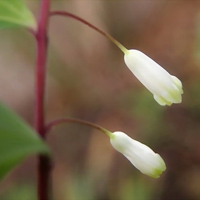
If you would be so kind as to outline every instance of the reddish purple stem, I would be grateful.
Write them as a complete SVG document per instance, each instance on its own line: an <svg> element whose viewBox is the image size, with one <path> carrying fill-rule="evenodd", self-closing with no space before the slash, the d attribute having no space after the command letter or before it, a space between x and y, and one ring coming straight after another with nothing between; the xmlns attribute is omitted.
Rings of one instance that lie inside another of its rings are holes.
<svg viewBox="0 0 200 200"><path fill-rule="evenodd" d="M36 34L37 46L37 56L36 77L36 92L35 111L35 128L39 134L43 137L44 137L44 97L46 68L47 47L47 25L49 9L49 0L43 0L42 3L41 11L40 16L38 23L38 29Z"/></svg>
<svg viewBox="0 0 200 200"><path fill-rule="evenodd" d="M38 23L38 29L35 35L36 36L37 48L37 57L36 74L35 99L35 129L42 138L45 139L44 114L44 104L45 84L46 70L47 48L48 43L47 38L47 32L48 22L49 16L50 2L49 0L41 0L41 9L39 18ZM38 200L49 200L49 196L48 191L49 187L50 168L50 164L51 162L49 157L44 155L39 155L38 172Z"/></svg>

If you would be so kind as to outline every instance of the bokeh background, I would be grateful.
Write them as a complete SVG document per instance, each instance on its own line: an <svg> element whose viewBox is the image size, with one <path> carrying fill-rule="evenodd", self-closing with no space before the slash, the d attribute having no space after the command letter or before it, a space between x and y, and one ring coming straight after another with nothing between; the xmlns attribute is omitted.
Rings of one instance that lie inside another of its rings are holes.
<svg viewBox="0 0 200 200"><path fill-rule="evenodd" d="M46 98L46 121L64 117L73 117L89 121L100 125L112 131L120 130L150 147L164 158L167 166L166 172L158 179L152 179L142 174L131 165L128 160L112 148L107 136L91 128L73 124L64 124L56 127L49 133L48 143L51 147L54 157L54 167L52 173L52 186L55 200L200 200L200 63L200 1L194 0L77 0L64 1L54 0L51 7L52 10L65 10L78 15L110 34L129 49L133 48L141 50L182 81L184 89L183 103L169 107L161 107L153 99L152 95L132 74L124 64L122 52L114 45L100 34L73 19L60 17L53 17L50 23L49 36L50 42L48 56L48 64ZM35 42L31 34L22 29L0 30L0 100L12 108L31 125L33 125L35 56ZM3 180L0 184L0 200L36 200L36 172L37 160L34 156L27 159ZM27 4L37 17L39 10L40 0L27 0Z"/></svg>

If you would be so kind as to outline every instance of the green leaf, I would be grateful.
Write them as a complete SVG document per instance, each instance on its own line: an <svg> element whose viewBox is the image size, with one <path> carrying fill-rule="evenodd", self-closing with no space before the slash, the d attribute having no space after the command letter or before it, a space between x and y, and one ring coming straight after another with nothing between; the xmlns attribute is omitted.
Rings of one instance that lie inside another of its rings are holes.
<svg viewBox="0 0 200 200"><path fill-rule="evenodd" d="M48 155L50 151L45 143L31 127L16 114L4 105L0 103L0 180L11 170L28 156L34 154L46 154Z"/></svg>
<svg viewBox="0 0 200 200"><path fill-rule="evenodd" d="M24 0L0 0L0 29L16 27L23 26L30 28L34 30L36 29L36 22L34 17L31 11L28 9L23 1Z"/></svg>

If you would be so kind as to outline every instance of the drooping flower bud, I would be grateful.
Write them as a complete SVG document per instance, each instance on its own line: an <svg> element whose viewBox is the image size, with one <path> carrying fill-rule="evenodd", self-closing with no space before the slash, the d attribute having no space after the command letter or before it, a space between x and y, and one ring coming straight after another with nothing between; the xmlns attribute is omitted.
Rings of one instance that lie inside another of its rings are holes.
<svg viewBox="0 0 200 200"><path fill-rule="evenodd" d="M157 63L143 53L137 50L132 49L126 51L124 57L125 62L127 66L131 71L144 86L153 94L154 98L159 104L163 106L166 105L170 105L173 103L181 103L182 99L183 90L182 89L182 84L180 80L176 77L171 75Z"/></svg>
<svg viewBox="0 0 200 200"><path fill-rule="evenodd" d="M166 166L163 160L160 155L156 153L147 146L129 137L129 136L122 132L116 131L118 132L114 132L110 138L110 141L112 145L115 149L121 153L139 170L143 173L149 176L154 178L158 178L166 168Z"/></svg>

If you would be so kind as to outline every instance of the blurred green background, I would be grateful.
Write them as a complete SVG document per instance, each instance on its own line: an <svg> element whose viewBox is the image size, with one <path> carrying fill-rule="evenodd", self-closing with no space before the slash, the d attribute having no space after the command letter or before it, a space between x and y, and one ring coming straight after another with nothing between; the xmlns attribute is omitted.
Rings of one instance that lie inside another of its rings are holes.
<svg viewBox="0 0 200 200"><path fill-rule="evenodd" d="M181 104L168 107L161 107L153 99L152 95L132 74L124 64L122 52L109 41L88 27L70 18L57 17L51 18L49 34L50 43L49 47L46 98L46 121L62 117L75 117L98 124L112 131L123 131L133 138L149 146L163 157L167 166L166 172L158 179L152 179L142 174L131 165L128 160L112 148L108 138L101 133L90 128L72 124L61 125L53 129L47 138L54 155L54 166L52 174L52 184L55 200L200 200L200 194L200 67L200 1L192 0L103 0L78 0L64 1L54 0L52 4L52 10L66 10L83 18L110 34L129 49L133 48L142 51L161 65L170 73L182 80L184 91L183 100ZM0 100L12 108L32 125L33 124L34 90L35 42L31 35L24 30L18 29L0 31ZM0 184L0 200L36 200L36 173L37 161L36 156L28 159L5 178ZM40 5L38 0L25 1L37 17Z"/></svg>

